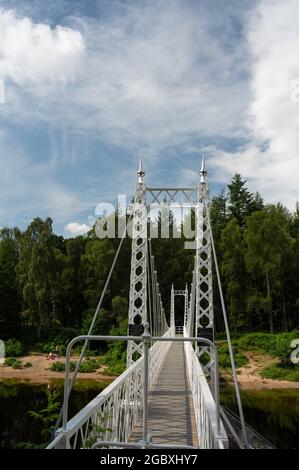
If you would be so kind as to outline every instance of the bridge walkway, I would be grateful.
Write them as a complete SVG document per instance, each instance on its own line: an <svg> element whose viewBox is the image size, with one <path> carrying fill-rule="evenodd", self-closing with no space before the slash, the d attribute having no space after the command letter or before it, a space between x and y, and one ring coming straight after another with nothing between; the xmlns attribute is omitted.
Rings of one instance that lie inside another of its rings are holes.
<svg viewBox="0 0 299 470"><path fill-rule="evenodd" d="M193 402L189 382L187 375L187 367L185 357L183 342L174 342L166 355L154 387L149 394L148 429L154 443L164 445L186 445L198 448L198 444ZM142 438L142 416L131 436L130 442L140 441Z"/></svg>

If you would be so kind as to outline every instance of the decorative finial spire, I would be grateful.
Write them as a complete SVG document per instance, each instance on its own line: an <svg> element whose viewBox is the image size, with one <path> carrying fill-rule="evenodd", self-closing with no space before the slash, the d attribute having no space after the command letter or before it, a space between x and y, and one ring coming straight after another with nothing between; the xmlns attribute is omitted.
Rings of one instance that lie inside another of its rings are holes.
<svg viewBox="0 0 299 470"><path fill-rule="evenodd" d="M200 183L204 183L206 182L205 178L207 175L207 171L205 167L205 158L206 157L202 156L202 163L200 173L201 178L200 179Z"/></svg>
<svg viewBox="0 0 299 470"><path fill-rule="evenodd" d="M137 173L138 177L138 181L139 183L143 183L144 181L145 171L144 173L143 166L143 160L142 156L140 156L139 167L139 169Z"/></svg>

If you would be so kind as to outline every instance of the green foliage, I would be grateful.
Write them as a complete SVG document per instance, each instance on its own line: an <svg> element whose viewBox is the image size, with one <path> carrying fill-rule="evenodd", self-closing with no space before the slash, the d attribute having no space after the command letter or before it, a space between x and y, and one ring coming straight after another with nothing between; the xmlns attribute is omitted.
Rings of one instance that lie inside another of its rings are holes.
<svg viewBox="0 0 299 470"><path fill-rule="evenodd" d="M53 233L52 220L35 218L24 231L4 228L0 230L0 330L2 339L16 338L26 348L47 354L51 352L64 355L68 343L74 337L88 332L96 307L119 243L119 239L97 239L94 229L86 236L65 240ZM299 203L293 215L280 204L264 206L261 195L250 192L244 179L239 175L235 175L228 187L213 198L211 206L211 223L218 255L231 330L235 333L258 331L289 331L299 326ZM159 276L160 288L166 313L170 310L169 288L174 280L176 288L184 288L186 281L190 286L194 261L194 252L184 248L185 237L175 239L176 223L172 215L166 222L166 213L162 210L155 225L162 238L151 240ZM128 237L124 242L94 330L95 334L109 334L113 331L126 331L130 275L131 241ZM109 374L124 370L126 344L116 345L96 342L89 345L89 356L103 356ZM215 322L217 334L224 330L216 284L214 290ZM183 298L176 298L176 324L183 324ZM194 230L195 216L192 210L186 217ZM279 355L286 358L286 347L282 340ZM12 344L11 356L16 357L21 354ZM163 238L162 224L165 220L164 232L169 232L170 238Z"/></svg>
<svg viewBox="0 0 299 470"><path fill-rule="evenodd" d="M270 364L264 368L260 371L260 375L264 378L275 380L282 380L299 382L299 367L294 366L284 367L278 364Z"/></svg>
<svg viewBox="0 0 299 470"><path fill-rule="evenodd" d="M248 276L247 276L244 256L245 248L245 244L242 231L238 223L237 219L233 218L228 223L222 232L220 245L222 256L221 270L225 284L228 301L228 309L232 326L234 331L241 329L249 324L245 315L245 294L247 290L247 286Z"/></svg>
<svg viewBox="0 0 299 470"><path fill-rule="evenodd" d="M64 372L65 370L65 363L59 362L53 362L49 368L49 370L50 370L54 372ZM75 370L76 365L74 362L70 362L70 370L71 372Z"/></svg>
<svg viewBox="0 0 299 470"><path fill-rule="evenodd" d="M47 390L47 407L37 412L35 411L29 411L28 413L35 419L41 421L43 425L42 436L47 440L50 438L56 422L59 415L59 411L61 404L58 399L58 395L50 390Z"/></svg>
<svg viewBox="0 0 299 470"><path fill-rule="evenodd" d="M291 365L290 356L292 351L291 344L292 340L299 337L299 331L296 330L290 333L271 334L261 333L256 333L248 334L243 336L238 340L238 344L241 349L246 350L255 350L264 353L268 354L279 359L282 366Z"/></svg>
<svg viewBox="0 0 299 470"><path fill-rule="evenodd" d="M231 369L231 363L230 359L228 346L227 343L223 343L218 346L219 366L224 369ZM234 343L233 346L233 350L236 367L239 368L245 366L248 361L246 357L240 350L236 343Z"/></svg>
<svg viewBox="0 0 299 470"><path fill-rule="evenodd" d="M93 373L97 371L101 366L101 362L100 361L93 358L94 359L86 359L81 365L79 372L84 373Z"/></svg>
<svg viewBox="0 0 299 470"><path fill-rule="evenodd" d="M16 359L12 365L11 367L14 369L23 369L23 364L21 360L17 359Z"/></svg>
<svg viewBox="0 0 299 470"><path fill-rule="evenodd" d="M19 357L21 356L23 352L23 347L19 340L14 339L10 339L5 342L5 353L6 357Z"/></svg>
<svg viewBox="0 0 299 470"><path fill-rule="evenodd" d="M245 226L245 221L247 216L256 211L262 210L263 206L263 202L261 197L258 193L255 195L249 192L245 185L246 185L246 180L243 180L240 174L235 174L231 182L228 186L229 193L228 198L228 216L231 218L235 218L240 226L243 227Z"/></svg>
<svg viewBox="0 0 299 470"><path fill-rule="evenodd" d="M0 325L1 339L4 340L10 337L20 325L20 314L21 296L18 289L16 273L16 268L19 256L18 245L18 240L20 236L20 233L18 229L12 229L4 228L0 230Z"/></svg>
<svg viewBox="0 0 299 470"><path fill-rule="evenodd" d="M88 438L86 439L85 448L89 449L90 448L99 440L103 439L103 437L104 433L108 432L112 432L112 429L107 427L107 423L109 419L109 415L104 414L100 412L97 413L96 421L98 424L93 423L91 426L90 432Z"/></svg>
<svg viewBox="0 0 299 470"><path fill-rule="evenodd" d="M126 368L126 343L122 341L114 341L108 345L108 351L101 358L101 363L107 366L107 369L105 369L105 375L118 375L122 373ZM126 335L126 322L124 321L116 328L112 328L110 332L111 335L117 336Z"/></svg>
<svg viewBox="0 0 299 470"><path fill-rule="evenodd" d="M6 367L10 367L14 369L21 369L23 368L23 364L21 360L17 358L10 357L5 360L4 365Z"/></svg>
<svg viewBox="0 0 299 470"><path fill-rule="evenodd" d="M13 367L14 364L18 361L19 361L19 360L13 357L9 357L5 359L4 366L7 367Z"/></svg>

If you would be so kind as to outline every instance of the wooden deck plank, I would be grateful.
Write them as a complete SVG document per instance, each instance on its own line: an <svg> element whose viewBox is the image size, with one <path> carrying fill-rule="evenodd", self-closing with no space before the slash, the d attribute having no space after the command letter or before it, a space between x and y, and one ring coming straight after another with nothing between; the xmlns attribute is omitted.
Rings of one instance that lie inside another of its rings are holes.
<svg viewBox="0 0 299 470"><path fill-rule="evenodd" d="M149 396L149 408L148 429L153 439L153 443L164 445L186 445L198 447L197 435L193 404L187 373L183 342L173 342L166 356L155 385ZM142 418L134 430L131 437L130 441L139 441L142 437Z"/></svg>

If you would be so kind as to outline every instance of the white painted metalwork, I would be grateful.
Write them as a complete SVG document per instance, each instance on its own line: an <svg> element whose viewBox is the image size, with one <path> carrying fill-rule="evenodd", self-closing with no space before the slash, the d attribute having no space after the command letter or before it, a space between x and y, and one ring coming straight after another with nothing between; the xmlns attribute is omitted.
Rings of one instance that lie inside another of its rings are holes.
<svg viewBox="0 0 299 470"><path fill-rule="evenodd" d="M147 243L147 224L148 216L146 204L146 189L144 181L145 173L142 164L142 159L140 159L140 164L138 174L138 181L136 189L136 193L134 202L133 217L132 242L131 268L128 321L129 325L142 324L148 321L147 316ZM127 351L127 366L129 367L136 359L136 354L139 358L142 354L141 345L129 340Z"/></svg>
<svg viewBox="0 0 299 470"><path fill-rule="evenodd" d="M48 449L67 448L65 449L87 448L91 448L95 442L101 440L105 441L128 442L133 429L141 415L143 408L143 390L144 384L143 377L144 357L142 356L93 400L71 419L66 422L65 430L59 429L56 437L48 447ZM171 345L170 341L168 342L157 342L150 348L149 353L148 383L150 388L152 388L165 356ZM174 330L170 328L164 337L170 337L174 336ZM65 397L69 394L65 389ZM98 337L92 337L94 341ZM114 338L109 336L109 340ZM114 337L117 340L121 338Z"/></svg>
<svg viewBox="0 0 299 470"><path fill-rule="evenodd" d="M63 425L48 448L93 448L105 445L113 446L138 447L150 448L151 444L147 430L147 400L148 392L154 385L161 367L172 341L183 341L187 372L191 388L199 446L203 449L223 449L228 447L228 440L220 418L218 359L215 343L201 336L201 332L214 327L213 309L212 264L211 246L213 242L209 216L210 204L208 186L206 179L207 174L203 159L200 175L200 181L197 188L147 188L144 182L145 173L140 159L136 191L132 213L133 222L129 307L128 316L130 337L109 337L109 339L128 341L127 352L127 370L75 416L68 421L68 401L70 393L69 384L69 366L71 342L68 348L65 382ZM184 290L175 290L173 284L171 291L170 329L167 323L163 306L150 243L147 236L148 208L149 202L165 206L182 205L194 208L196 212L196 254L190 296L187 285ZM175 295L185 296L184 313L184 327L175 327ZM131 445L129 441L133 430L142 413L143 419L143 443ZM130 333L136 330L136 325L144 326L143 337ZM209 353L209 362L204 366L199 362L204 352ZM92 339L108 338L87 336L78 338L87 342ZM206 377L208 373L211 379L209 387ZM182 335L179 339L175 334Z"/></svg>
<svg viewBox="0 0 299 470"><path fill-rule="evenodd" d="M68 399L69 367L72 347L79 341L86 340L87 336L78 337L71 341L67 348L63 416L63 428L59 430L55 439L48 447L48 449L67 448L65 449L92 448L96 443L100 446L109 443L109 447L120 447L123 442L126 447L134 427L139 419L142 411L143 419L143 438L144 448L150 448L151 444L147 428L148 410L148 390L152 388L154 384L164 359L173 341L183 341L188 373L194 406L199 447L203 449L223 449L227 447L228 440L220 418L218 359L216 346L209 340L202 338L189 337L185 328L183 338L175 338L173 327L162 337L151 337L146 323L145 332L140 340L144 346L144 355L132 365L118 378L73 418L68 421ZM215 363L214 376L214 399L212 395L196 353L192 346L194 341L210 345ZM130 337L89 336L89 341L118 340L127 341ZM155 340L155 345L148 350L148 345ZM139 340L134 336L135 341Z"/></svg>
<svg viewBox="0 0 299 470"><path fill-rule="evenodd" d="M175 297L178 296L184 296L184 321L186 321L188 313L188 290L187 283L185 289L186 290L176 290L174 289L174 285L172 283L171 294L171 302L170 321L170 325L174 327L175 325Z"/></svg>
<svg viewBox="0 0 299 470"><path fill-rule="evenodd" d="M208 215L209 217L210 203L208 185L206 178L207 172L205 168L205 163L203 157L200 175L200 182L198 188L198 203L196 211L196 261L195 265L196 281L196 307L195 328L196 336L201 336L200 330L204 328L214 329L213 298L212 260L211 245L211 235ZM212 358L210 348L204 346L200 346L198 352L200 358L203 354L208 355L208 362L203 366L205 371L211 376Z"/></svg>
<svg viewBox="0 0 299 470"><path fill-rule="evenodd" d="M184 344L189 382L190 383L194 409L199 446L200 449L223 449L228 448L228 438L220 418L219 411L216 406L215 399L219 398L219 385L218 383L213 396L198 358L198 355L193 347L191 342L187 341ZM219 378L218 369L216 371L216 379L213 381L215 386ZM185 339L189 336L185 327L184 333ZM215 365L218 362L214 360Z"/></svg>

